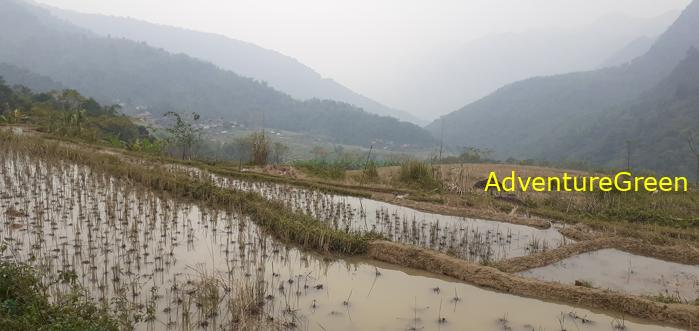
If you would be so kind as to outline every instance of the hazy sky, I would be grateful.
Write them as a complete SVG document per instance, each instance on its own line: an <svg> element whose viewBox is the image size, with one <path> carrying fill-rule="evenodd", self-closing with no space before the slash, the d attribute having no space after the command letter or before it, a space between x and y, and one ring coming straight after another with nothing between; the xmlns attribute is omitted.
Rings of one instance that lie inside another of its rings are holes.
<svg viewBox="0 0 699 331"><path fill-rule="evenodd" d="M577 26L590 23L606 14L619 13L637 17L657 16L670 10L684 8L691 0L342 0L73 0L35 0L54 6L84 12L133 17L152 22L223 34L233 38L248 41L293 57L310 66L326 77L330 77L360 92L377 75L388 75L393 67L399 65L419 51L447 43L464 42L493 33L516 32L537 28Z"/></svg>

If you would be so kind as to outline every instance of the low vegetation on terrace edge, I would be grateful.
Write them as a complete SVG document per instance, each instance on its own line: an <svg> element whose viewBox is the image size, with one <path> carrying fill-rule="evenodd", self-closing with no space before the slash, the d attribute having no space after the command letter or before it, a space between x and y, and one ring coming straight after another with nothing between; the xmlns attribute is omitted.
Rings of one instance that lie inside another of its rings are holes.
<svg viewBox="0 0 699 331"><path fill-rule="evenodd" d="M438 172L428 163L412 160L414 161L407 161L401 164L399 171L398 178L400 182L406 185L419 188L419 189L437 191L442 188L442 182L438 177Z"/></svg>
<svg viewBox="0 0 699 331"><path fill-rule="evenodd" d="M97 153L80 149L61 146L57 143L50 143L38 138L21 138L9 133L2 133L2 138L6 143L0 147L36 156L44 159L58 161L64 160L88 166L97 171L101 171L113 176L130 180L150 189L165 192L174 196L214 205L220 208L230 208L250 217L262 228L283 241L300 245L304 247L320 251L353 254L361 254L367 251L368 242L379 237L372 233L349 233L331 228L311 216L291 211L281 203L270 201L256 193L220 188L211 183L196 180L186 176L169 173L163 168L125 162L117 156Z"/></svg>
<svg viewBox="0 0 699 331"><path fill-rule="evenodd" d="M347 175L347 171L356 170L362 171L363 178L356 178L360 180L367 179L374 179L378 178L377 167L390 166L401 164L399 162L384 160L380 161L371 159L363 155L359 156L341 155L342 158L332 159L322 159L302 160L293 162L293 166L303 171L310 176L317 177L322 179L339 180L344 180Z"/></svg>

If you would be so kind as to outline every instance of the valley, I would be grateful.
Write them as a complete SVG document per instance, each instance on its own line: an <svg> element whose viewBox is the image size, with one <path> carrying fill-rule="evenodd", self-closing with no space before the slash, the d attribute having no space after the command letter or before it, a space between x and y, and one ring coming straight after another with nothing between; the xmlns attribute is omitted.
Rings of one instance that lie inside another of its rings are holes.
<svg viewBox="0 0 699 331"><path fill-rule="evenodd" d="M699 330L699 33L699 0L590 2L542 2L541 7L514 0L454 2L310 2L164 2L29 0L0 0L0 331L132 331L335 330L620 331Z"/></svg>

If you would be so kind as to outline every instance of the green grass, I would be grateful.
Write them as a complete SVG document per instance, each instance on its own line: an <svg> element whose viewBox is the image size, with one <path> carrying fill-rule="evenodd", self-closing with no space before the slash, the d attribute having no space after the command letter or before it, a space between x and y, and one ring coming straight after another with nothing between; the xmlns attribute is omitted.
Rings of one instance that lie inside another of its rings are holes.
<svg viewBox="0 0 699 331"><path fill-rule="evenodd" d="M401 183L410 187L425 190L432 190L437 191L442 188L442 183L437 177L435 172L431 165L424 162L412 160L414 161L407 161L401 164L399 172L398 179Z"/></svg>
<svg viewBox="0 0 699 331"><path fill-rule="evenodd" d="M347 161L337 160L338 161L315 160L306 160L304 161L296 161L293 165L307 174L313 176L325 179L340 180L344 179L346 171L350 169L351 163Z"/></svg>
<svg viewBox="0 0 699 331"><path fill-rule="evenodd" d="M627 192L623 193L586 193L578 200L572 202L567 196L559 194L551 194L531 206L533 210L549 211L564 211L569 217L578 218L592 218L609 221L621 221L632 223L651 225L657 225L682 229L699 228L699 195L695 192L662 193L654 194L646 192Z"/></svg>
<svg viewBox="0 0 699 331"><path fill-rule="evenodd" d="M302 160L294 162L293 165L307 174L316 177L326 179L339 180L344 179L348 170L362 170L362 175L367 179L374 179L378 178L378 167L394 166L399 163L388 161L380 161L372 160L368 161L362 157L355 159L323 160Z"/></svg>
<svg viewBox="0 0 699 331"><path fill-rule="evenodd" d="M113 331L118 331L120 327L118 322L105 310L99 307L76 288L72 291L50 301L44 287L40 283L38 274L31 268L25 265L2 261L0 265L0 330L27 331Z"/></svg>

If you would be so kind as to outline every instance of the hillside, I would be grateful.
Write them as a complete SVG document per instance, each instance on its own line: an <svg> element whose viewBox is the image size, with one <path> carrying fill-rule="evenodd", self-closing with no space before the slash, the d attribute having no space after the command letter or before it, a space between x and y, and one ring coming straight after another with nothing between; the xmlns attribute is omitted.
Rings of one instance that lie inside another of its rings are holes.
<svg viewBox="0 0 699 331"><path fill-rule="evenodd" d="M0 76L5 81L9 82L14 85L21 85L37 92L46 92L54 90L61 90L65 88L61 84L46 76L39 75L30 71L29 70L5 63L0 63Z"/></svg>
<svg viewBox="0 0 699 331"><path fill-rule="evenodd" d="M146 44L118 38L101 37L51 16L48 11L19 1L9 0L0 3L0 62L5 62L53 79L103 103L121 103L126 111L147 110L156 115L169 111L198 111L204 118L236 121L250 127L264 126L294 131L313 132L332 137L339 143L368 145L375 141L389 142L395 145L431 146L435 142L428 133L417 126L391 118L370 114L348 104L320 100L298 101L260 82L223 70L212 64L181 54L175 55ZM347 128L346 122L351 122L356 131L335 130L339 127Z"/></svg>
<svg viewBox="0 0 699 331"><path fill-rule="evenodd" d="M627 65L599 70L546 77L533 78L506 86L492 94L430 124L428 128L435 136L439 136L443 125L445 140L453 146L476 146L494 149L499 157L562 159L568 159L575 151L560 147L574 136L587 140L596 124L602 119L625 110L631 105L639 102L641 95L665 79L687 54L688 49L699 44L699 1L691 3L673 25L659 38L648 52ZM570 149L576 148L581 144L579 139Z"/></svg>
<svg viewBox="0 0 699 331"><path fill-rule="evenodd" d="M7 85L0 76L0 125L29 125L41 132L50 133L57 136L74 138L89 142L109 143L113 146L123 146L129 144L137 144L142 147L144 142L149 145L155 140L145 127L136 124L129 118L120 113L118 107L101 105L92 99L84 97L73 90L53 90L49 93L32 91L25 86L21 87L12 87Z"/></svg>
<svg viewBox="0 0 699 331"><path fill-rule="evenodd" d="M544 76L596 69L625 46L642 36L658 37L680 14L675 11L649 18L634 18L619 14L605 16L589 24L577 27L537 29L528 31L489 35L464 43L448 43L442 46L425 50L421 58L411 65L385 79L391 82L385 85L385 94L392 96L385 101L414 113L419 111L429 114L432 119L456 110L493 92L504 85L535 76Z"/></svg>
<svg viewBox="0 0 699 331"><path fill-rule="evenodd" d="M601 68L608 67L612 67L626 64L648 52L654 43L655 42L655 38L647 36L641 36L617 51L606 59L600 66Z"/></svg>
<svg viewBox="0 0 699 331"><path fill-rule="evenodd" d="M566 156L570 159L585 159L597 164L618 167L626 166L626 141L631 141L631 166L637 168L652 169L664 174L675 174L694 175L696 158L690 152L688 141L689 133L693 131L696 136L699 125L699 51L693 48L689 51L687 56L667 78L620 111L600 118L584 135L572 135L560 143L558 150L551 150L551 157ZM579 141L585 141L585 144L578 144Z"/></svg>
<svg viewBox="0 0 699 331"><path fill-rule="evenodd" d="M266 82L271 86L292 96L297 99L303 100L315 98L342 101L364 109L368 112L397 118L415 123L420 122L417 118L406 112L390 108L353 91L331 79L324 78L312 69L293 58L253 44L219 35L154 24L133 19L100 15L80 13L48 7L51 13L76 25L91 31L99 35L141 41L173 53L181 53L210 62L224 69L233 71L243 76Z"/></svg>

